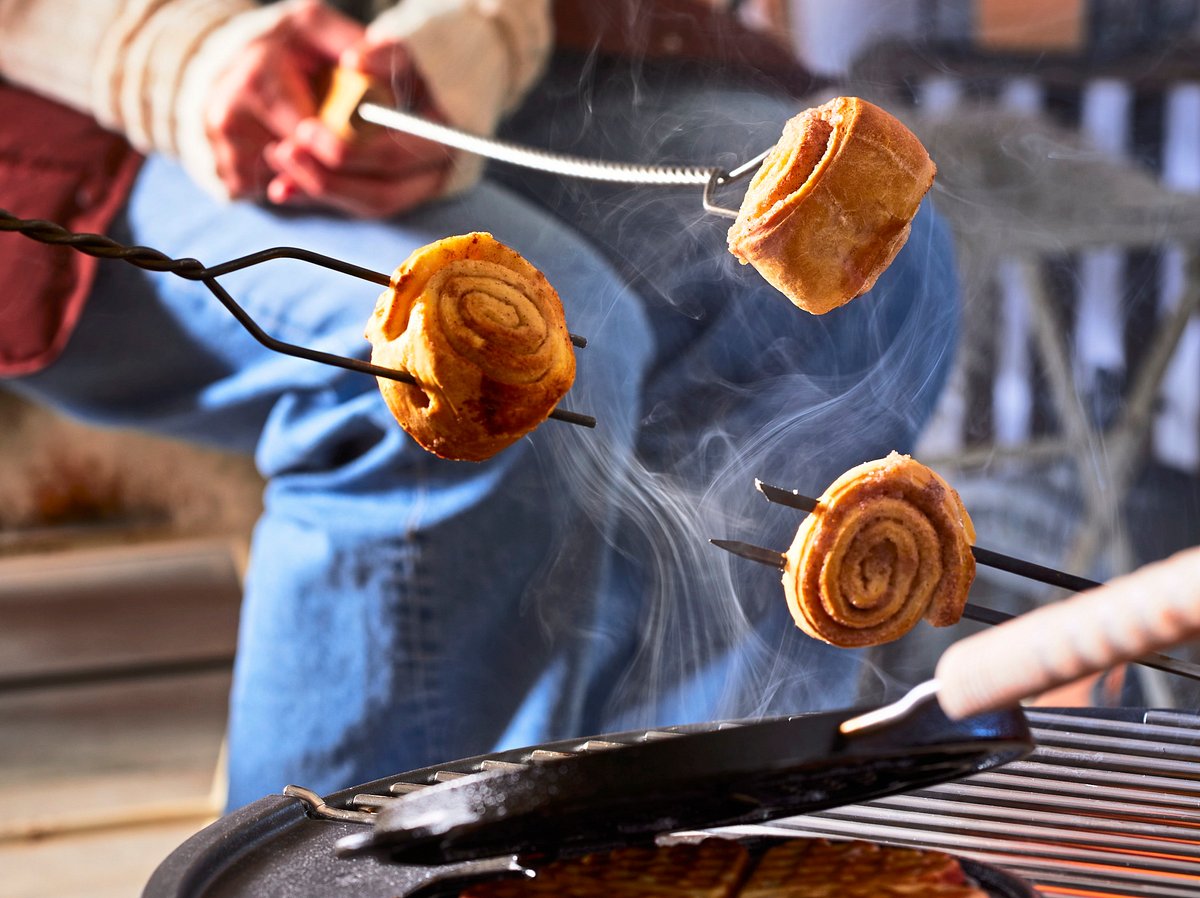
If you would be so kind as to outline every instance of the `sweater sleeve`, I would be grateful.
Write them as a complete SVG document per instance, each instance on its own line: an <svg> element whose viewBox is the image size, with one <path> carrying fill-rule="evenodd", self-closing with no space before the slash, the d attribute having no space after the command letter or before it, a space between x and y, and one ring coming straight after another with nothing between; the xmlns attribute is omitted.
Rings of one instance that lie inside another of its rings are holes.
<svg viewBox="0 0 1200 898"><path fill-rule="evenodd" d="M224 195L204 125L205 106L214 81L250 42L272 29L297 0L260 5L252 0L0 0L0 77L94 115L105 126L126 135L138 149L176 154L192 176L214 194ZM435 101L454 125L476 133L490 134L502 114L516 105L541 70L549 50L552 33L548 0L402 0L370 24L372 36L404 40ZM478 177L480 159L465 158L450 179L448 190L460 189Z"/></svg>
<svg viewBox="0 0 1200 898"><path fill-rule="evenodd" d="M125 135L138 150L166 152L178 156L195 179L218 195L223 194L204 124L205 101L216 78L251 41L273 28L291 4L279 3L264 7L251 0L0 0L0 77L92 115L104 126Z"/></svg>
<svg viewBox="0 0 1200 898"><path fill-rule="evenodd" d="M503 114L515 108L543 69L551 48L553 30L548 0L403 0L374 20L367 31L372 38L402 39L436 104L452 125L475 134L490 135ZM483 160L462 153L447 187L448 193L466 187L478 177Z"/></svg>

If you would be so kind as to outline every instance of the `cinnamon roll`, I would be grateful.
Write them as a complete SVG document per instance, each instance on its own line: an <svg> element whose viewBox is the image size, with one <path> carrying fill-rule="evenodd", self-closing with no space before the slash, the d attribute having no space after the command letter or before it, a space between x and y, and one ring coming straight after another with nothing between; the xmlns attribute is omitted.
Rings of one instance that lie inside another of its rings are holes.
<svg viewBox="0 0 1200 898"><path fill-rule="evenodd" d="M976 571L971 547L975 539L973 524L956 491L932 470L907 456L892 452L887 458L861 464L839 477L820 498L817 509L803 521L787 554L783 582L789 608L797 625L809 635L837 646L852 647L882 644L903 636L923 618L936 627L958 622Z"/></svg>
<svg viewBox="0 0 1200 898"><path fill-rule="evenodd" d="M387 405L402 427L425 449L446 459L477 461L486 459L533 430L547 417L575 380L575 359L559 296L542 273L519 254L484 232L444 238L417 250L394 271L390 288L381 295L366 329L366 338L373 344L372 363L410 372L416 380L415 386L379 377L379 385Z"/></svg>
<svg viewBox="0 0 1200 898"><path fill-rule="evenodd" d="M917 137L897 119L879 107L856 97L839 97L792 118L750 184L727 240L730 251L744 264L749 264L800 308L817 315L825 313L868 291L907 241L912 221L937 169Z"/></svg>

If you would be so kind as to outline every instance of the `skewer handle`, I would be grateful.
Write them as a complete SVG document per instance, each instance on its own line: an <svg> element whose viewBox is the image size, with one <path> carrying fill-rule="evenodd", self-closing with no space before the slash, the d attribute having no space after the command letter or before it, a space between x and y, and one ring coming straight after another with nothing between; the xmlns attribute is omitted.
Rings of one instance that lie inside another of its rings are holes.
<svg viewBox="0 0 1200 898"><path fill-rule="evenodd" d="M317 114L321 121L343 140L352 140L365 124L357 115L359 104L367 99L383 100L384 94L383 88L369 76L359 71L339 66L333 69L329 76L329 85Z"/></svg>
<svg viewBox="0 0 1200 898"><path fill-rule="evenodd" d="M946 714L953 719L1013 705L1019 701L1154 651L1170 648L1200 635L1200 548L1193 548L1109 581L1105 585L1024 614L1011 621L955 642L943 653L936 670L939 703Z"/></svg>

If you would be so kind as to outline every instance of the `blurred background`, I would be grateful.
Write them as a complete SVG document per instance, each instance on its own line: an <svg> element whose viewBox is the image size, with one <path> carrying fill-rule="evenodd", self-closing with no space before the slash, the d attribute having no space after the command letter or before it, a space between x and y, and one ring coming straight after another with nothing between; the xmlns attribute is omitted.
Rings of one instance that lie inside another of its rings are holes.
<svg viewBox="0 0 1200 898"><path fill-rule="evenodd" d="M963 286L964 333L952 381L916 455L959 488L984 546L1101 580L1200 541L1200 167L1200 25L1196 0L748 0L718 8L676 0L663 5L704 25L718 15L736 15L829 85L822 93L852 93L872 99L909 122L940 167L932 198L956 231ZM92 430L26 406L0 390L0 867L16 873L0 881L3 895L134 896L161 858L220 811L223 798L221 749L244 554L262 490L251 461L128 433ZM1120 670L1058 699L1189 708L1200 706L1195 688L1164 675ZM981 604L1019 611L1059 596L982 568L972 596Z"/></svg>

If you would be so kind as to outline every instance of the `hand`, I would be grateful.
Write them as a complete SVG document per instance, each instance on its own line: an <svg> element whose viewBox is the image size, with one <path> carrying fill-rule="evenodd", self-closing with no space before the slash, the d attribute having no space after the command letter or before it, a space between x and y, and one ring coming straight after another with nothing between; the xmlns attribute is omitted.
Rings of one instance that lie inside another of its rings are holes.
<svg viewBox="0 0 1200 898"><path fill-rule="evenodd" d="M327 73L345 51L363 41L366 30L357 22L313 0L288 12L271 31L251 43L235 63L218 79L205 111L206 130L216 157L217 174L231 197L261 198L267 195L268 185L277 174L267 159L269 149L295 133L297 128L315 114L317 106L315 87L323 73Z"/></svg>
<svg viewBox="0 0 1200 898"><path fill-rule="evenodd" d="M453 160L450 150L439 144L367 124L345 139L315 116L299 121L292 134L267 149L267 161L277 173L267 187L267 197L274 203L318 203L358 217L375 218L401 213L439 194ZM432 101L402 44L394 41L374 42L364 40L341 55L339 65L370 75L378 84L389 86L391 95L385 100L434 120L445 120Z"/></svg>

